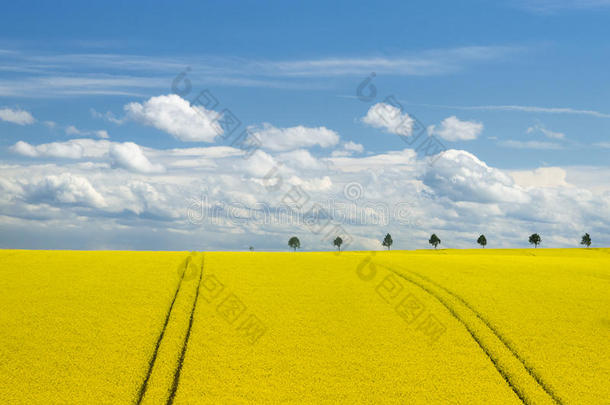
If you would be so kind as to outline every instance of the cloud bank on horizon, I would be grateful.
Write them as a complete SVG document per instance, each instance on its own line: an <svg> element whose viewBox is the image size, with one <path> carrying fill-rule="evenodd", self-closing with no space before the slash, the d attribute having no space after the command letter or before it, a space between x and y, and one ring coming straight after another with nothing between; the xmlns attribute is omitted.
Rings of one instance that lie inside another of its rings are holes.
<svg viewBox="0 0 610 405"><path fill-rule="evenodd" d="M362 145L341 138L338 133L325 127L312 128L301 126L279 128L267 123L249 127L249 133L260 138L260 146L249 154L238 147L219 144L224 131L209 111L195 107L177 95L160 95L140 103L132 102L125 105L125 117L191 144L195 138L209 145L161 149L142 146L130 141L82 138L36 144L19 141L8 148L19 159L17 164L3 164L0 185L4 229L30 237L30 247L212 249L240 250L251 244L261 249L282 250L286 238L298 233L306 249L331 249L328 238L307 228L307 213L286 199L294 189L303 190L350 239L352 249L380 249L379 235L393 233L397 248L425 248L428 233L441 234L446 247L472 247L478 234L485 233L493 247L525 246L528 233L541 233L546 247L575 246L580 233L587 231L604 242L610 219L610 186L600 181L597 188L578 183L581 177L609 178L610 170L603 172L590 168L539 167L534 170L510 171L493 168L466 150L448 149L430 159L407 147L380 153L367 152ZM409 114L377 103L357 119L360 123L401 136L413 136ZM477 139L484 125L450 116L424 135L435 134L448 141ZM270 177L279 177L283 187L270 187ZM49 232L57 236L53 242L36 238ZM347 187L359 187L355 196Z"/></svg>

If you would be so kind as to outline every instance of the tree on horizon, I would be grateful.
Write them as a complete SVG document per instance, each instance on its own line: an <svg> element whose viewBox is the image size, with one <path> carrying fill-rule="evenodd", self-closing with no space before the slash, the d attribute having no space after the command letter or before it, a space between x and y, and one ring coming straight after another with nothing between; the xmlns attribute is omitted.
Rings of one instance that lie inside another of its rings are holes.
<svg viewBox="0 0 610 405"><path fill-rule="evenodd" d="M477 240L477 243L483 247L484 248L486 247L487 241L485 235L481 234Z"/></svg>
<svg viewBox="0 0 610 405"><path fill-rule="evenodd" d="M300 248L300 243L299 239L295 236L294 236L290 238L288 242L288 245L296 251L297 248Z"/></svg>
<svg viewBox="0 0 610 405"><path fill-rule="evenodd" d="M439 237L435 234L432 234L429 240L429 243L434 246L435 250L437 247L437 245L441 243L441 241Z"/></svg>
<svg viewBox="0 0 610 405"><path fill-rule="evenodd" d="M381 245L387 247L388 250L390 250L390 248L393 243L393 241L391 236L388 232L384 238Z"/></svg>
<svg viewBox="0 0 610 405"><path fill-rule="evenodd" d="M587 233L585 233L582 237L580 244L585 246L588 248L591 244L592 243L590 235Z"/></svg>
<svg viewBox="0 0 610 405"><path fill-rule="evenodd" d="M538 233L533 233L535 234L530 235L529 239L529 243L532 244L537 248L537 247L542 241L540 235L536 234Z"/></svg>
<svg viewBox="0 0 610 405"><path fill-rule="evenodd" d="M337 236L334 240L333 243L333 245L337 247L339 251L341 250L341 246L343 242L342 238L341 238Z"/></svg>

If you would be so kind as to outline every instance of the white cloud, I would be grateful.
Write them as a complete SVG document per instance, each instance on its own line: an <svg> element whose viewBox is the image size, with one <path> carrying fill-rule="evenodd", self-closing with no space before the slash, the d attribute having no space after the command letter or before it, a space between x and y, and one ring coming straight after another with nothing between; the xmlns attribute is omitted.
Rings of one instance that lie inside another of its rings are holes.
<svg viewBox="0 0 610 405"><path fill-rule="evenodd" d="M127 142L123 143L113 143L110 148L109 155L113 162L113 165L132 171L143 173L153 173L164 172L165 168L161 165L151 163L141 150L140 146L132 142Z"/></svg>
<svg viewBox="0 0 610 405"><path fill-rule="evenodd" d="M118 125L122 124L125 122L125 118L120 119L115 117L115 116L112 112L108 111L104 114L99 112L92 108L91 107L90 112L92 117L100 119L103 119Z"/></svg>
<svg viewBox="0 0 610 405"><path fill-rule="evenodd" d="M149 94L152 89L166 88L168 75L174 75L188 64L194 67L190 74L193 83L210 83L236 86L293 88L298 84L302 88L312 88L312 80L303 81L302 78L347 75L364 76L373 71L379 74L428 76L447 74L464 69L473 64L501 60L522 50L522 47L496 46L473 46L425 50L386 57L375 55L331 56L326 58L310 59L275 60L234 58L210 55L196 57L192 55L165 57L102 53L62 54L10 52L4 55L7 63L14 72L28 73L30 77L15 80L11 76L6 80L0 80L0 95L23 97L51 97L80 94L101 95L136 95ZM125 72L120 75L106 72Z"/></svg>
<svg viewBox="0 0 610 405"><path fill-rule="evenodd" d="M349 141L342 144L342 149L338 150L335 150L331 153L332 157L341 157L350 156L355 153L361 153L365 150L362 144Z"/></svg>
<svg viewBox="0 0 610 405"><path fill-rule="evenodd" d="M567 107L548 107L534 106L512 105L490 105L468 106L444 105L426 104L426 106L446 108L454 109L467 110L498 111L514 111L532 113L564 114L575 115L584 115L602 118L610 118L610 114L592 110L579 109Z"/></svg>
<svg viewBox="0 0 610 405"><path fill-rule="evenodd" d="M559 167L542 167L534 170L522 171L514 171L508 172L517 184L523 187L565 187L570 185L566 181L566 176L567 174L565 170Z"/></svg>
<svg viewBox="0 0 610 405"><path fill-rule="evenodd" d="M414 170L416 163L416 153L411 149L405 149L401 151L390 151L386 153L363 157L332 157L328 159L335 169L347 172L375 172L398 171L407 171Z"/></svg>
<svg viewBox="0 0 610 405"><path fill-rule="evenodd" d="M152 126L173 136L177 139L188 142L213 142L215 137L224 133L217 121L219 114L201 106L193 105L176 94L153 97L142 103L133 102L128 104L124 107L128 118L149 126Z"/></svg>
<svg viewBox="0 0 610 405"><path fill-rule="evenodd" d="M103 197L91 184L85 177L80 176L67 173L63 173L59 175L49 175L37 181L28 184L25 188L27 200L34 203L38 202L49 203L84 205L96 208L101 208L107 205Z"/></svg>
<svg viewBox="0 0 610 405"><path fill-rule="evenodd" d="M321 178L312 178L305 180L297 176L293 176L287 179L287 183L291 185L298 186L302 187L305 191L313 192L326 191L330 190L332 186L332 182L329 176L324 176Z"/></svg>
<svg viewBox="0 0 610 405"><path fill-rule="evenodd" d="M499 142L499 145L510 148L523 149L549 150L556 150L564 148L559 144L551 142L533 141L525 141L509 140Z"/></svg>
<svg viewBox="0 0 610 405"><path fill-rule="evenodd" d="M97 131L93 131L93 132L97 137L106 139L109 138L108 132L105 130L95 130Z"/></svg>
<svg viewBox="0 0 610 405"><path fill-rule="evenodd" d="M450 116L442 121L439 127L432 125L428 127L428 133L431 135L435 135L449 141L461 141L474 140L480 135L483 130L483 124L475 121L461 121L455 116Z"/></svg>
<svg viewBox="0 0 610 405"><path fill-rule="evenodd" d="M243 169L248 175L255 177L263 177L271 171L274 167L278 166L277 160L272 156L264 151L259 149L249 157L249 159L241 161L234 166L238 171Z"/></svg>
<svg viewBox="0 0 610 405"><path fill-rule="evenodd" d="M245 153L241 150L233 147L225 146L208 146L210 147L190 148L180 148L172 149L162 152L167 153L173 156L194 156L208 158L219 158L240 156Z"/></svg>
<svg viewBox="0 0 610 405"><path fill-rule="evenodd" d="M300 76L368 75L371 71L384 74L425 76L445 74L459 70L469 64L476 62L498 60L522 50L518 48L502 46L471 46L446 49L436 49L389 58L385 57L335 57L323 59L318 59L287 61L256 62L245 66L252 71L261 70L265 73L273 75Z"/></svg>
<svg viewBox="0 0 610 405"><path fill-rule="evenodd" d="M65 132L68 135L78 135L83 136L92 135L105 139L109 138L108 131L104 130L84 131L77 128L73 125L69 125L71 126L66 127Z"/></svg>
<svg viewBox="0 0 610 405"><path fill-rule="evenodd" d="M142 150L140 146L132 142L119 143L102 140L80 139L75 139L64 142L56 142L34 146L26 142L19 141L9 149L13 152L24 156L33 157L44 157L66 159L105 159L110 161L114 166L141 173L156 173L165 171L163 165L151 163Z"/></svg>
<svg viewBox="0 0 610 405"><path fill-rule="evenodd" d="M22 141L18 141L15 145L11 146L9 149L15 153L25 156L32 157L36 157L40 155L39 151L33 146L26 142Z"/></svg>
<svg viewBox="0 0 610 405"><path fill-rule="evenodd" d="M541 123L537 123L532 126L528 127L526 131L529 134L534 133L539 131L544 134L547 138L554 139L563 139L565 138L565 134L560 132L557 132L549 130L543 125Z"/></svg>
<svg viewBox="0 0 610 405"><path fill-rule="evenodd" d="M27 125L32 124L36 121L32 114L27 111L18 109L2 108L0 111L0 121L4 121L9 122L20 125Z"/></svg>
<svg viewBox="0 0 610 405"><path fill-rule="evenodd" d="M598 142L600 143L595 143L594 146L610 149L610 142Z"/></svg>
<svg viewBox="0 0 610 405"><path fill-rule="evenodd" d="M278 155L278 159L282 162L298 167L305 170L318 169L322 168L322 164L314 157L311 154L308 150L300 149L296 150L282 153Z"/></svg>
<svg viewBox="0 0 610 405"><path fill-rule="evenodd" d="M451 149L444 152L437 160L434 165L426 170L424 177L424 183L433 189L443 194L454 201L467 201L489 203L505 202L518 203L526 203L530 200L526 193L515 187L513 179L502 171L488 166L472 154L465 151Z"/></svg>
<svg viewBox="0 0 610 405"><path fill-rule="evenodd" d="M86 139L75 139L64 142L55 142L44 144L34 146L24 141L19 141L10 148L12 152L22 155L32 157L46 157L72 159L95 158L100 158L107 154L111 144L111 141Z"/></svg>
<svg viewBox="0 0 610 405"><path fill-rule="evenodd" d="M81 131L76 128L75 126L71 125L67 127L66 126L65 133L68 135L74 135L81 134Z"/></svg>
<svg viewBox="0 0 610 405"><path fill-rule="evenodd" d="M351 141L349 141L343 144L343 148L348 151L350 151L358 153L362 153L364 150L363 144L359 144Z"/></svg>
<svg viewBox="0 0 610 405"><path fill-rule="evenodd" d="M362 122L375 128L379 128L391 133L406 136L410 136L412 133L414 121L407 113L403 114L400 108L386 103L377 103L370 107L365 116L361 120Z"/></svg>
<svg viewBox="0 0 610 405"><path fill-rule="evenodd" d="M261 127L249 126L249 132L260 139L262 147L274 151L285 151L316 146L324 148L330 147L336 145L339 141L339 136L336 132L325 127L309 127L299 126L284 128L279 128L267 123L263 123Z"/></svg>
<svg viewBox="0 0 610 405"><path fill-rule="evenodd" d="M73 158L50 162L23 159L19 164L0 163L0 224L24 240L36 240L36 234L50 223L56 231L54 241L39 241L38 247L50 246L80 248L186 249L238 249L252 245L257 249L283 250L287 237L297 233L305 249L331 249L321 234L312 234L302 223L290 222L290 213L281 202L292 185L302 186L310 198L303 208L304 213L314 202L333 209L331 216L355 239L349 249L381 248L379 241L387 231L392 234L397 248L425 248L431 231L437 233L447 247L472 247L478 234L485 233L493 247L526 247L528 233L539 232L547 246L576 246L582 230L589 232L598 244L610 244L610 197L609 168L542 168L510 172L492 167L467 151L447 150L431 165L410 149L361 156L337 157L317 157L305 149L282 151L258 151L248 158L238 149L222 146L162 150L101 140L85 139L38 145L18 143L12 148L17 152L39 158L65 156ZM199 222L190 222L187 212L202 206L211 208ZM270 183L266 177L275 166L282 179L277 190L266 188ZM345 187L354 184L359 198L354 202ZM264 214L279 216L280 221L261 221ZM0 242L8 246L16 245L3 233ZM94 242L86 235L96 232ZM380 207L388 212L376 212Z"/></svg>

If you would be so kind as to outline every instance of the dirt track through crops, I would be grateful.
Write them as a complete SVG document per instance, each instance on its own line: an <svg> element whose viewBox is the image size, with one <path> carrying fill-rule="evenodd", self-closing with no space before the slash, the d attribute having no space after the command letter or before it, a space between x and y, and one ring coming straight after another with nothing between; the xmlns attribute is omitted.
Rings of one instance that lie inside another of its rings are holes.
<svg viewBox="0 0 610 405"><path fill-rule="evenodd" d="M191 311L189 320L189 324L186 336L184 340L178 364L174 374L174 377L170 394L167 403L169 405L173 403L174 399L178 386L182 368L185 354L186 352L190 336L194 319L194 316L197 305L199 294L204 268L205 257L202 257L202 261L199 279L196 294Z"/></svg>
<svg viewBox="0 0 610 405"><path fill-rule="evenodd" d="M470 304L460 296L447 288L414 271L406 270L413 274L443 290L458 300L475 314L498 338L511 352L523 365L528 372L536 381L558 404L562 404L562 402L548 385L534 369L516 350L512 344L498 331L496 327L491 324L486 317L485 317Z"/></svg>
<svg viewBox="0 0 610 405"><path fill-rule="evenodd" d="M526 364L513 348L507 344L505 339L482 317L466 301L437 284L420 276L419 280L404 273L419 275L410 270L397 268L400 272L391 267L377 262L376 264L395 274L405 280L417 286L440 302L451 314L455 319L463 325L476 343L490 360L506 382L523 403L528 404L539 403L532 398L542 399L545 403L558 404L562 403L556 396ZM489 344L494 338L505 350L492 347L497 345ZM479 321L478 325L467 318L468 314ZM506 358L508 353L511 358ZM452 303L452 299L456 301Z"/></svg>
<svg viewBox="0 0 610 405"><path fill-rule="evenodd" d="M148 369L146 375L140 388L138 394L136 404L141 404L143 398L156 360L161 342L163 338L177 297L181 287L184 276L191 260L191 256L188 256L185 262L185 269L182 273L176 288L172 301L168 310L166 314L165 320L161 331L158 338L152 355L149 361Z"/></svg>
<svg viewBox="0 0 610 405"><path fill-rule="evenodd" d="M148 370L138 393L136 404L149 403L158 401L158 397L154 396L159 393L152 394L152 401L150 392L154 387L149 384L153 375L156 372L157 383L162 386L167 385L168 389L165 400L167 404L172 404L176 392L192 326L204 269L204 258L202 254L200 273L193 300L188 306L187 312L182 308L176 309L177 301L181 301L183 306L185 304L184 300L188 298L188 292L192 291L190 286L186 288L184 282L186 280L185 275L189 271L196 254L190 254L184 262L184 270L180 272L180 280L165 319L162 329L158 338L148 366ZM162 374L154 371L159 360L160 349L166 340L176 336L167 337L170 322L175 329L181 329L181 324L184 325L186 313L190 314L184 337L179 345L181 351L168 351L166 347L164 361L171 362L175 361L175 366L171 368L171 378L164 378ZM163 380L159 381L160 374Z"/></svg>

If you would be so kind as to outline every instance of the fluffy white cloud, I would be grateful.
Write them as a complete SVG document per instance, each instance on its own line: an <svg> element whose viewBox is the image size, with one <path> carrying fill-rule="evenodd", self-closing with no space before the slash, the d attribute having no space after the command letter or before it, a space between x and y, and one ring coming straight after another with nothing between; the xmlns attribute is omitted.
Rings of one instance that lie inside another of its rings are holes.
<svg viewBox="0 0 610 405"><path fill-rule="evenodd" d="M349 141L343 144L343 148L348 151L350 151L358 153L362 153L364 150L363 144L359 144L351 141Z"/></svg>
<svg viewBox="0 0 610 405"><path fill-rule="evenodd" d="M534 170L522 171L513 171L509 172L510 175L519 186L526 187L564 187L571 186L566 181L567 174L565 170L559 167L544 167L542 168L538 168Z"/></svg>
<svg viewBox="0 0 610 405"><path fill-rule="evenodd" d="M403 114L399 108L385 103L377 103L369 108L366 115L361 120L362 122L375 128L379 128L391 133L406 136L410 136L413 130L414 120L406 113Z"/></svg>
<svg viewBox="0 0 610 405"><path fill-rule="evenodd" d="M336 145L339 141L339 136L336 132L325 127L317 127L313 128L309 127L299 126L284 128L279 128L265 122L261 127L250 127L249 132L260 139L262 147L274 151L284 151L317 146L325 148Z"/></svg>
<svg viewBox="0 0 610 405"><path fill-rule="evenodd" d="M160 164L155 164L151 163L141 150L140 146L132 142L127 142L123 143L113 143L110 148L109 155L113 162L113 166L124 168L128 170L143 173L156 173L165 171L165 168Z"/></svg>
<svg viewBox="0 0 610 405"><path fill-rule="evenodd" d="M162 150L146 148L133 144L88 139L41 145L17 144L13 148L36 157L64 156L81 157L54 161L25 160L20 164L0 164L0 224L22 240L34 238L49 223L57 230L56 247L163 249L238 249L252 245L259 249L284 249L287 237L297 233L305 249L331 249L329 243L298 220L298 214L307 212L314 203L320 204L354 240L349 249L377 249L385 232L392 233L397 248L425 248L431 231L437 233L446 247L470 247L480 233L486 233L492 247L527 246L527 234L540 232L546 246L567 246L585 230L592 235L596 244L610 244L610 198L609 169L603 172L598 168L542 168L524 172L509 172L492 167L466 151L448 150L431 165L410 149L362 156L320 158L304 149L277 152L260 150L248 157L240 150L228 147L190 148ZM293 186L300 186L307 194L302 210L290 211L283 202ZM0 242L7 246L14 246L7 233L2 233ZM94 242L85 236L94 231L98 237ZM39 247L49 246L49 241L40 241Z"/></svg>
<svg viewBox="0 0 610 405"><path fill-rule="evenodd" d="M515 186L513 179L503 171L490 167L469 152L451 149L444 152L439 158L434 165L425 169L424 183L432 189L454 201L466 201L488 203L508 202L515 203L529 203L529 196L519 188Z"/></svg>
<svg viewBox="0 0 610 405"><path fill-rule="evenodd" d="M132 142L119 143L102 140L80 139L76 139L63 142L56 142L34 146L23 141L19 141L10 148L14 153L30 157L42 157L79 160L82 159L105 159L110 161L114 167L121 168L140 173L157 173L162 172L166 169L159 163L153 164L147 157L140 146Z"/></svg>
<svg viewBox="0 0 610 405"><path fill-rule="evenodd" d="M15 145L11 146L9 149L15 153L25 156L31 157L35 157L39 156L39 153L37 149L33 146L26 142L22 141L18 141Z"/></svg>
<svg viewBox="0 0 610 405"><path fill-rule="evenodd" d="M480 135L483 130L483 123L472 121L464 121L460 120L455 116L450 116L442 121L439 127L432 125L428 127L428 133L431 135L435 135L448 141L461 141L474 140Z"/></svg>
<svg viewBox="0 0 610 405"><path fill-rule="evenodd" d="M278 155L278 159L282 162L286 162L295 166L306 170L317 169L323 168L322 163L317 160L309 151L302 149L282 153Z"/></svg>
<svg viewBox="0 0 610 405"><path fill-rule="evenodd" d="M293 176L287 179L287 183L294 186L298 186L302 187L304 191L312 192L327 191L331 189L332 185L332 181L329 176L324 176L320 178L311 178L305 180L297 176Z"/></svg>
<svg viewBox="0 0 610 405"><path fill-rule="evenodd" d="M20 125L28 125L33 123L36 121L32 114L27 111L18 109L2 108L0 111L0 121L4 121L14 123Z"/></svg>
<svg viewBox="0 0 610 405"><path fill-rule="evenodd" d="M340 150L334 150L332 153L332 157L341 157L350 156L355 153L361 153L365 150L364 149L363 145L350 141L348 141L342 145L342 149Z"/></svg>
<svg viewBox="0 0 610 405"><path fill-rule="evenodd" d="M349 141L350 142L345 142L343 145L343 149L336 150L332 151L332 157L336 157L349 156L353 155L355 153L360 153L364 152L364 148L365 147L360 144L355 142Z"/></svg>
<svg viewBox="0 0 610 405"><path fill-rule="evenodd" d="M63 142L55 142L44 144L34 146L24 141L19 141L9 149L15 153L31 157L40 157L63 158L72 159L95 158L100 158L107 154L111 144L111 141L84 139L76 139Z"/></svg>
<svg viewBox="0 0 610 405"><path fill-rule="evenodd" d="M238 172L243 170L245 172L249 175L255 177L263 177L275 167L279 166L279 162L271 155L262 150L258 150L254 153L246 160L242 160L238 162L233 166Z"/></svg>
<svg viewBox="0 0 610 405"><path fill-rule="evenodd" d="M128 104L124 107L128 118L168 133L181 141L196 142L213 142L215 137L222 134L223 130L218 123L218 113L190 103L177 95L172 94L153 97L142 103L133 102Z"/></svg>
<svg viewBox="0 0 610 405"><path fill-rule="evenodd" d="M107 204L103 197L91 184L85 177L68 173L63 173L59 175L50 175L26 185L25 190L26 199L30 202L35 203L39 202L48 203L83 205L95 208L104 208Z"/></svg>

